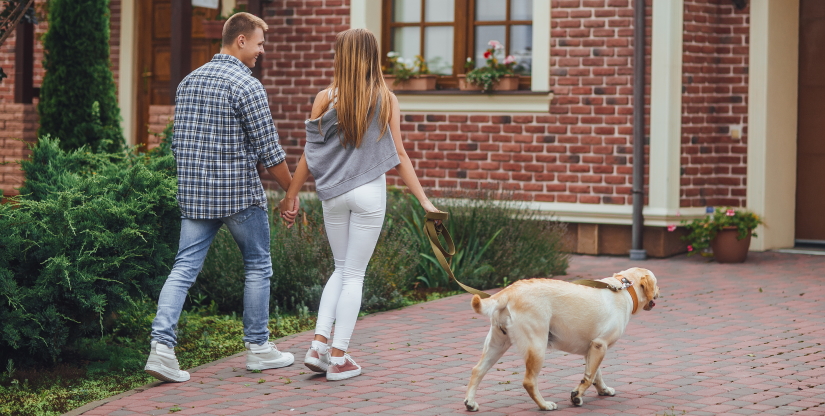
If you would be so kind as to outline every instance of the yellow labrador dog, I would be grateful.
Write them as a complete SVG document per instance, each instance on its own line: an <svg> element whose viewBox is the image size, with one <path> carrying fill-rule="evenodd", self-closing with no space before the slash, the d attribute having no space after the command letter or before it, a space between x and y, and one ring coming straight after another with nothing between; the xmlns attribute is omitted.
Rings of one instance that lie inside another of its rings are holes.
<svg viewBox="0 0 825 416"><path fill-rule="evenodd" d="M479 407L475 400L476 390L485 375L511 345L515 344L527 365L522 385L541 410L554 410L558 406L553 402L544 401L537 387L537 377L542 368L547 346L557 350L585 356L586 362L584 376L577 388L570 393L573 405L582 406L585 391L594 384L599 395L615 396L615 390L607 386L602 377L599 367L608 349L622 336L631 317L641 304L644 310L651 310L659 293L656 277L648 269L632 268L600 280L615 288L627 288L616 291L585 286L553 279L532 279L519 281L487 299L474 295L471 304L476 312L490 317L491 327L485 341L480 361L473 369L464 403L468 411L477 411Z"/></svg>

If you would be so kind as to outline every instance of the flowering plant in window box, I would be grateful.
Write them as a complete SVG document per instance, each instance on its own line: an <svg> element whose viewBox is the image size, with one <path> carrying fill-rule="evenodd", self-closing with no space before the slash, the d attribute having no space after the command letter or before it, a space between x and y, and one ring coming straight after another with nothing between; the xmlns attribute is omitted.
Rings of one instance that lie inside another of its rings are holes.
<svg viewBox="0 0 825 416"><path fill-rule="evenodd" d="M388 60L388 65L383 68L385 81L390 90L431 90L435 89L436 79L436 75L429 73L429 69L427 64L423 57L419 55L412 61L404 58L394 51L387 54Z"/></svg>
<svg viewBox="0 0 825 416"><path fill-rule="evenodd" d="M516 64L516 59L511 55L507 56L500 60L499 57L502 53L504 46L496 40L491 40L488 44L490 47L485 51L483 56L486 60L486 65L476 69L476 64L472 59L468 57L464 67L471 70L465 76L459 75L459 88L463 90L481 90L482 92L514 90L518 89L518 77L515 73L514 68Z"/></svg>
<svg viewBox="0 0 825 416"><path fill-rule="evenodd" d="M690 233L682 239L688 243L688 256L700 251L703 256L714 256L719 263L743 262L746 258L751 238L758 236L753 231L757 226L764 223L758 215L746 210L738 210L727 207L719 209L714 209L712 214L702 218L691 221L681 221ZM712 250L712 254L706 251L709 246Z"/></svg>

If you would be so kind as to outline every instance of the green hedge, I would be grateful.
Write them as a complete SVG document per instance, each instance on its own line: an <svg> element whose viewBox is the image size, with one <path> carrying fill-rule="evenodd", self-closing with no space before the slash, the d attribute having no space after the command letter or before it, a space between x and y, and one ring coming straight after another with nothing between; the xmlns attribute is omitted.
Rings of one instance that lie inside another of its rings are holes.
<svg viewBox="0 0 825 416"><path fill-rule="evenodd" d="M83 147L75 151L63 152L58 141L44 137L34 149L31 159L21 164L28 178L21 195L0 208L0 272L0 357L9 357L56 361L67 343L84 336L103 333L103 320L132 299L155 298L168 272L177 249L179 217L175 195L175 160L168 154L130 155L96 154Z"/></svg>
<svg viewBox="0 0 825 416"><path fill-rule="evenodd" d="M45 75L41 87L38 108L40 116L39 136L49 135L59 138L64 149L77 149L87 144L91 149L110 152L119 151L123 145L123 136L120 124L120 111L117 103L116 88L110 66L110 23L109 0L50 0L48 4L48 30L43 38Z"/></svg>

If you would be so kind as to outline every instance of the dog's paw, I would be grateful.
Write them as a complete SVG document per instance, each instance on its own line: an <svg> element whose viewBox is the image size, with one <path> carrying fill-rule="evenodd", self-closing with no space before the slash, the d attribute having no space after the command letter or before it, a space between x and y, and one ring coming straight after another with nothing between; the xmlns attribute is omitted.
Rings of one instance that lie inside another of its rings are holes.
<svg viewBox="0 0 825 416"><path fill-rule="evenodd" d="M541 405L539 406L540 410L547 411L556 410L558 407L556 403L555 402L551 402L545 401L543 406Z"/></svg>
<svg viewBox="0 0 825 416"><path fill-rule="evenodd" d="M464 401L465 406L468 411L475 412L479 410L479 407L477 403L473 401L468 401L470 400L466 399Z"/></svg>
<svg viewBox="0 0 825 416"><path fill-rule="evenodd" d="M583 396L580 396L577 390L575 390L571 392L571 402L576 406L582 406L583 404Z"/></svg>
<svg viewBox="0 0 825 416"><path fill-rule="evenodd" d="M597 393L601 396L615 396L615 389L614 389L610 387L605 387L605 388Z"/></svg>

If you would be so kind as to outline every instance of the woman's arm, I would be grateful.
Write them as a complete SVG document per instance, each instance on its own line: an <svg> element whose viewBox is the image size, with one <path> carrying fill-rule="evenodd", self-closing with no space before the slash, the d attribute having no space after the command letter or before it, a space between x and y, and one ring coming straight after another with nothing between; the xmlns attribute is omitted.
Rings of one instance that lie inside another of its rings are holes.
<svg viewBox="0 0 825 416"><path fill-rule="evenodd" d="M292 226L298 213L299 205L299 200L298 195L309 176L309 172L305 157L305 155L302 155L293 176L285 197L280 201L279 206L282 218L288 223L288 227ZM320 116L324 112L328 105L329 101L327 90L325 89L318 93L315 98L310 118L314 119Z"/></svg>
<svg viewBox="0 0 825 416"><path fill-rule="evenodd" d="M394 94L391 94L392 100L392 107L390 121L390 130L400 160L400 164L396 168L403 181L419 202L426 212L437 212L439 211L428 199L422 187L416 174L410 159L405 150L401 139L400 120L400 110L397 98ZM295 183L297 179L297 170L292 182Z"/></svg>

